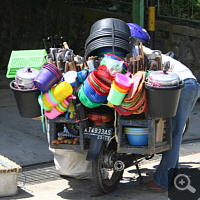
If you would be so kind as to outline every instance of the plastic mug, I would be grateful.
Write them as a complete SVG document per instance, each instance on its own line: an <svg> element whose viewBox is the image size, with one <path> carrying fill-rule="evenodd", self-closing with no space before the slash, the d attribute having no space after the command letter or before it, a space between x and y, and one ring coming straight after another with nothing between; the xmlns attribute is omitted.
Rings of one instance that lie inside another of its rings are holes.
<svg viewBox="0 0 200 200"><path fill-rule="evenodd" d="M116 105L120 105L122 102L126 94L124 93L122 93L116 90L111 86L110 92L109 93L107 99L111 104Z"/></svg>
<svg viewBox="0 0 200 200"><path fill-rule="evenodd" d="M133 80L126 75L119 73L117 73L115 78L116 79L114 80L122 85L127 86L125 87L130 87L133 82Z"/></svg>

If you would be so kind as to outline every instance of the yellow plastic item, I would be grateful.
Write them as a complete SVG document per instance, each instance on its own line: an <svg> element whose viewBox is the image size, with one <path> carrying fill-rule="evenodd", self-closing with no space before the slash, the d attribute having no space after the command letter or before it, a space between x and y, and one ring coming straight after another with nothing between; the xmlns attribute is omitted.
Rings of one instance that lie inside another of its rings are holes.
<svg viewBox="0 0 200 200"><path fill-rule="evenodd" d="M127 93L129 91L124 89L123 89L119 87L113 83L112 86L114 89L122 93Z"/></svg>
<svg viewBox="0 0 200 200"><path fill-rule="evenodd" d="M48 100L46 96L46 93L44 93L43 96L43 103L46 108L51 109L54 107Z"/></svg>
<svg viewBox="0 0 200 200"><path fill-rule="evenodd" d="M109 107L114 107L114 105L108 101L107 104Z"/></svg>
<svg viewBox="0 0 200 200"><path fill-rule="evenodd" d="M61 102L70 95L72 94L73 90L72 86L67 82L65 81L60 82L57 86L56 84L56 86L51 88L51 91L54 98L59 102Z"/></svg>

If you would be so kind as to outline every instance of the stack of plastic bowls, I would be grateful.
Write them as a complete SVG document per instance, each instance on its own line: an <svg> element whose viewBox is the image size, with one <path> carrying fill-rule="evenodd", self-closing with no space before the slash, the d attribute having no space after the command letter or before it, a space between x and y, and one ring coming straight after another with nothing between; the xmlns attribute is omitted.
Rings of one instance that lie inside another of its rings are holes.
<svg viewBox="0 0 200 200"><path fill-rule="evenodd" d="M111 82L109 82L102 78L102 76L100 76L98 70L93 70L88 76L84 82L81 88L78 93L80 101L87 107L91 108L100 106L101 105L106 101L111 87Z"/></svg>
<svg viewBox="0 0 200 200"><path fill-rule="evenodd" d="M86 95L84 92L83 87L83 85L81 85L79 91L78 92L78 96L81 103L85 106L89 108L99 107L99 106L103 104L103 102L99 103L95 103L90 100Z"/></svg>
<svg viewBox="0 0 200 200"><path fill-rule="evenodd" d="M46 62L47 63L44 63L39 73L35 79L34 82L35 87L36 87L41 91L45 93L46 92L53 86L59 82L63 76L61 71L54 65L50 63Z"/></svg>
<svg viewBox="0 0 200 200"><path fill-rule="evenodd" d="M100 95L93 89L88 80L87 78L84 82L83 86L83 90L85 94L90 100L91 101L95 103L99 103L103 102L107 100L107 95Z"/></svg>
<svg viewBox="0 0 200 200"><path fill-rule="evenodd" d="M115 79L112 84L111 87L107 100L112 104L118 106L121 104L125 96L129 90L132 83L133 83L132 79L127 76L123 74L117 73Z"/></svg>
<svg viewBox="0 0 200 200"><path fill-rule="evenodd" d="M124 132L126 135L128 139L128 141L130 145L139 146L143 146L148 145L148 127L124 127Z"/></svg>
<svg viewBox="0 0 200 200"><path fill-rule="evenodd" d="M71 95L69 96L60 103L54 107L50 110L46 111L48 110L44 110L45 115L50 119L54 119L55 118L61 114L66 112L67 110L68 105L69 107L69 103L73 97L73 95Z"/></svg>
<svg viewBox="0 0 200 200"><path fill-rule="evenodd" d="M97 21L93 24L90 30L90 34L86 41L85 46L85 54L86 60L89 56L94 55L102 55L100 54L105 52L105 53L111 50L112 48L112 53L115 54L115 53L118 55L122 54L123 56L128 53L131 53L132 50L129 42L130 40L131 34L129 26L123 21L119 19L113 18L106 18ZM120 54L116 52L121 52ZM104 48L109 48L107 49ZM101 51L102 48L102 52Z"/></svg>

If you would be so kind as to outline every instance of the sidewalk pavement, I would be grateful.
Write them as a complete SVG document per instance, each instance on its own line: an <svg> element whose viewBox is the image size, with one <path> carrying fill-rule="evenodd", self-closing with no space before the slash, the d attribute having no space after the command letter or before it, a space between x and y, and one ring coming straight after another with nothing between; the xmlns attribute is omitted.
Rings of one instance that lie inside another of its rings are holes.
<svg viewBox="0 0 200 200"><path fill-rule="evenodd" d="M23 199L44 200L42 199L55 200L63 199L70 200L109 200L113 199L120 200L153 200L157 199L162 200L168 200L168 192L162 193L155 193L139 191L135 187L139 182L136 168L134 166L126 169L123 176L123 180L121 181L117 190L108 194L102 195L97 191L91 180L79 180L71 178L62 179L59 177L55 180L31 185L27 183L24 188L17 190L19 191L17 195L12 197L5 197L2 199L7 200ZM182 168L200 168L200 153L191 154L191 151L188 149L195 150L200 147L200 141L192 143L191 142L189 146L184 143L181 149L180 166ZM159 159L153 159L151 162L151 160L140 163L140 167L142 176L145 182L153 179L152 178L156 168L159 163ZM195 185L196 189L200 187L199 185ZM188 151L184 151L185 148Z"/></svg>
<svg viewBox="0 0 200 200"><path fill-rule="evenodd" d="M48 148L47 135L43 131L41 121L37 120L20 117L13 93L9 88L9 84L12 79L7 79L5 76L5 71L0 71L0 131L1 135L0 144L0 154L15 162L23 167L24 166L48 162L53 160L53 156ZM117 191L106 195L100 196L97 195L98 193L94 187L91 180L77 180L72 178L62 179L58 175L55 181L49 181L32 185L26 184L24 188L20 189L18 195L11 197L7 197L1 198L6 200L19 199L46 199L50 200L65 199L112 199ZM200 143L200 132L199 134L200 126L200 101L197 102L190 116L190 126L181 149L180 155L181 167L200 167L200 153L199 149ZM137 190L132 186L126 186L120 187L120 192L115 199L138 199L136 200L145 199L167 199L167 194L154 194L147 192L142 192ZM140 164L147 180L151 178L160 157L160 155L156 155L151 161L144 161ZM124 174L128 182L136 184L138 182L133 180L137 173L136 173L135 167L127 168ZM95 198L91 196L95 194Z"/></svg>

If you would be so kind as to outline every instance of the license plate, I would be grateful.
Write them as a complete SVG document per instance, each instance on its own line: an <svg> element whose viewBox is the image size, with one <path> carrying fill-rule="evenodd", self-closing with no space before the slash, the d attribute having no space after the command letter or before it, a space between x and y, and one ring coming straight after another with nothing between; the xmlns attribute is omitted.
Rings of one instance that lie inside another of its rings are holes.
<svg viewBox="0 0 200 200"><path fill-rule="evenodd" d="M97 139L105 141L107 141L111 138L113 130L112 128L95 127L87 127L89 128L85 128L84 133L85 137L88 138L93 139Z"/></svg>

